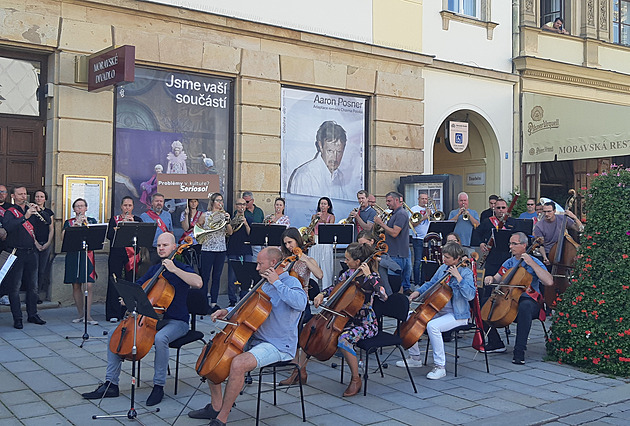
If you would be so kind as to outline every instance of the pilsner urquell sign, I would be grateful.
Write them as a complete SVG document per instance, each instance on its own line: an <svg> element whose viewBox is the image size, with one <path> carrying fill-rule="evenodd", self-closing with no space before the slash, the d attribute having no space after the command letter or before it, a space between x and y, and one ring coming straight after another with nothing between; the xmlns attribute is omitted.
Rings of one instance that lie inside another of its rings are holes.
<svg viewBox="0 0 630 426"><path fill-rule="evenodd" d="M88 64L88 91L92 91L123 82L134 82L135 60L135 46L125 45L118 48L99 52L90 57Z"/></svg>

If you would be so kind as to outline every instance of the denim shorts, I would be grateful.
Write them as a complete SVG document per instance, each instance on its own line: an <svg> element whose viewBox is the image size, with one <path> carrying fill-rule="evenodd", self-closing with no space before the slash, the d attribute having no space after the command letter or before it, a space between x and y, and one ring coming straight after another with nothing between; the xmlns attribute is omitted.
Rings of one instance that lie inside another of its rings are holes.
<svg viewBox="0 0 630 426"><path fill-rule="evenodd" d="M294 355L285 353L280 351L274 346L267 342L261 342L250 348L248 351L251 354L257 359L257 368L281 361L288 361L293 359Z"/></svg>

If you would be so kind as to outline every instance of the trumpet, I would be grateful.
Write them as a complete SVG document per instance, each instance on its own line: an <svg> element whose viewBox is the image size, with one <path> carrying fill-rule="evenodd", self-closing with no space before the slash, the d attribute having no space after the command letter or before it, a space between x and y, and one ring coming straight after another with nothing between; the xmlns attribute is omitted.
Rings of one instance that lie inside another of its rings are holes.
<svg viewBox="0 0 630 426"><path fill-rule="evenodd" d="M437 206L434 199L430 197L429 198L429 202L431 206L431 209L433 212L430 217L431 222L432 221L441 221L445 219L446 217L445 213L441 211L438 211Z"/></svg>
<svg viewBox="0 0 630 426"><path fill-rule="evenodd" d="M418 235L415 229L415 227L419 225L422 220L422 216L421 213L412 211L410 207L404 202L403 203L403 207L410 213L409 224L410 227L414 234L414 235Z"/></svg>
<svg viewBox="0 0 630 426"><path fill-rule="evenodd" d="M88 221L86 215L84 214L80 214L75 217L75 225L73 226L86 226L88 225Z"/></svg>
<svg viewBox="0 0 630 426"><path fill-rule="evenodd" d="M275 223L275 219L274 218L275 214L270 214L266 216L263 221L264 224L271 224Z"/></svg>
<svg viewBox="0 0 630 426"><path fill-rule="evenodd" d="M41 211L39 206L37 204L33 203L28 203L28 207L30 208L33 207L37 210L31 214L33 214L35 216L41 221L48 224L48 222L39 212Z"/></svg>
<svg viewBox="0 0 630 426"><path fill-rule="evenodd" d="M315 227L320 220L321 218L315 214L312 218L310 224L306 227L301 227L298 229L300 233L305 244L310 243L312 242L313 238L313 234Z"/></svg>
<svg viewBox="0 0 630 426"><path fill-rule="evenodd" d="M353 212L357 212L358 210L358 208L353 208L355 209L352 209L347 218L345 218L339 221L338 224L345 224L345 225L354 223L354 218L352 215Z"/></svg>
<svg viewBox="0 0 630 426"><path fill-rule="evenodd" d="M231 225L233 229L233 233L237 232L243 225L244 224L246 220L244 216L245 215L238 214L232 218L230 222Z"/></svg>

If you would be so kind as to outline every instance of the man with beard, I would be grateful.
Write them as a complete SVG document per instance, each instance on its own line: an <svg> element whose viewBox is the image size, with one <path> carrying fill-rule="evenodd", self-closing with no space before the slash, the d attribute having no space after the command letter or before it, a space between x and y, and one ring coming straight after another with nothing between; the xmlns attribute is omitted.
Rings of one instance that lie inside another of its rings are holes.
<svg viewBox="0 0 630 426"><path fill-rule="evenodd" d="M163 194L159 193L154 193L151 198L151 210L148 210L140 216L142 222L152 222L157 224L157 227L152 247L149 249L151 265L155 263L159 260L159 257L156 250L158 237L165 232L173 232L172 218L169 212L164 210L164 202L165 198Z"/></svg>

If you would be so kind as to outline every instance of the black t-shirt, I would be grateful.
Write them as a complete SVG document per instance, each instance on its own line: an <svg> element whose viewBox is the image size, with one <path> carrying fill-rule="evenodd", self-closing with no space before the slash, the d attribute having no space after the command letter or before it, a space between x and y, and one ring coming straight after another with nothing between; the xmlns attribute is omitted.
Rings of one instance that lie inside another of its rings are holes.
<svg viewBox="0 0 630 426"><path fill-rule="evenodd" d="M34 230L37 241L41 244L45 244L48 240L49 230L49 226L54 215L54 213L50 208L46 208L42 211L38 213L47 221L45 222L39 219L34 223Z"/></svg>
<svg viewBox="0 0 630 426"><path fill-rule="evenodd" d="M249 235L246 230L244 224L238 231L229 236L227 244L227 255L251 255L252 252L250 244L244 244L249 241ZM254 217L246 217L247 222L250 226Z"/></svg>

